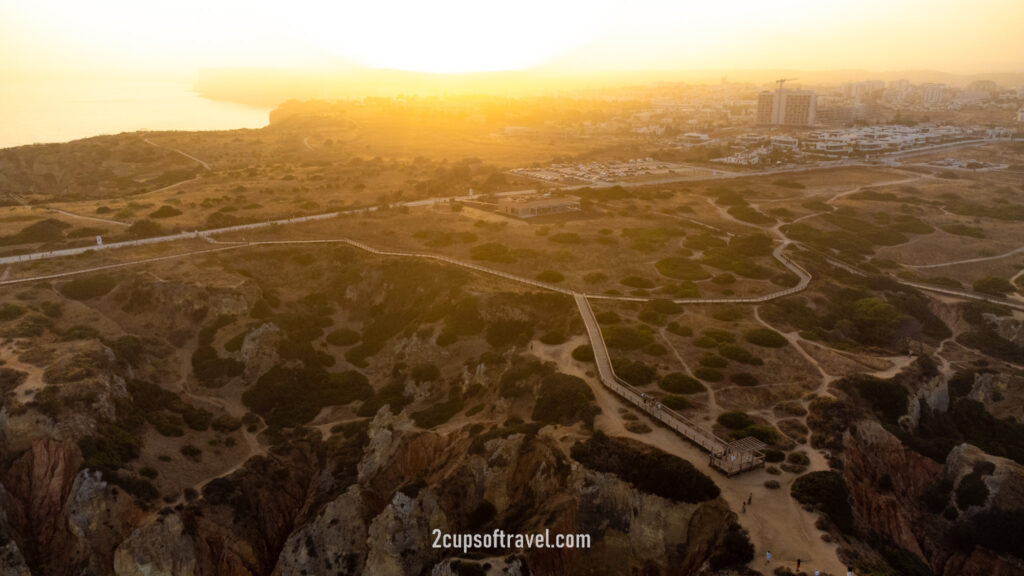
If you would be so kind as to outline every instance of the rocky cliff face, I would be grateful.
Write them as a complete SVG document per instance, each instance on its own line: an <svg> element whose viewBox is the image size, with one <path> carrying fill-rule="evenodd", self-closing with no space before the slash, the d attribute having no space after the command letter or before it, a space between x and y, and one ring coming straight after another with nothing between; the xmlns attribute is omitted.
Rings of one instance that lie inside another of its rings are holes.
<svg viewBox="0 0 1024 576"><path fill-rule="evenodd" d="M654 570L663 574L697 574L724 533L732 514L721 500L686 505L643 493L611 475L593 472L569 460L552 438L513 433L475 446L469 432L456 432L448 437L415 429L406 419L382 410L365 432L365 447L354 462L311 441L307 448L250 462L243 470L204 489L205 498L181 510L164 514L133 532L116 550L113 564L116 575L169 574L352 574L401 575L450 571L456 551L434 548L432 531L484 533L499 527L508 532L585 533L593 538L590 550L533 549L524 551L519 561L536 574L577 574L599 569L622 573ZM515 552L495 550L500 557Z"/></svg>
<svg viewBox="0 0 1024 576"><path fill-rule="evenodd" d="M969 553L958 552L950 545L945 533L950 524L939 515L929 513L922 501L928 489L943 477L955 482L971 471L975 463L983 460L995 463L995 472L985 480L991 494L986 505L1009 509L1024 507L1024 468L1012 461L990 456L972 446L962 445L952 451L943 465L908 449L895 437L875 422L860 422L845 435L844 442L844 475L850 489L851 501L858 524L866 530L874 531L891 539L895 544L912 552L925 559L937 576L985 575L1024 576L1024 567L1014 560L1001 557L979 546Z"/></svg>

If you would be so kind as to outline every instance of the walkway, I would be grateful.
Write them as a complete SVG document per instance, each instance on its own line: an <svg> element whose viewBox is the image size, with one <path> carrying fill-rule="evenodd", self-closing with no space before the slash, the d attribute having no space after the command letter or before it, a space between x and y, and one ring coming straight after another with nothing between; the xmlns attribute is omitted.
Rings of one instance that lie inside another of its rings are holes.
<svg viewBox="0 0 1024 576"><path fill-rule="evenodd" d="M598 323L586 295L575 293L573 295L585 324L592 348L600 380L603 385L653 418L709 453L714 466L729 476L761 466L764 459L750 457L748 460L726 459L731 445L686 417L663 405L615 375L608 351Z"/></svg>

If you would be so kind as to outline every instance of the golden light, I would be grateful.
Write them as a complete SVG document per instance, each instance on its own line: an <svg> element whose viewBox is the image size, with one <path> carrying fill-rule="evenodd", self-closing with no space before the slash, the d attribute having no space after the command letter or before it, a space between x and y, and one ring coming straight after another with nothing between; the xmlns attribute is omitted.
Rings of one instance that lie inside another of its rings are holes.
<svg viewBox="0 0 1024 576"><path fill-rule="evenodd" d="M440 0L428 2L411 2L399 0L381 0L356 4L341 3L331 6L316 2L307 2L308 12L301 9L291 12L296 24L318 47L335 56L368 67L442 73L451 73L522 69L539 65L580 47L599 36L606 26L609 13L606 4L595 2L589 4L526 0L504 4L475 0Z"/></svg>

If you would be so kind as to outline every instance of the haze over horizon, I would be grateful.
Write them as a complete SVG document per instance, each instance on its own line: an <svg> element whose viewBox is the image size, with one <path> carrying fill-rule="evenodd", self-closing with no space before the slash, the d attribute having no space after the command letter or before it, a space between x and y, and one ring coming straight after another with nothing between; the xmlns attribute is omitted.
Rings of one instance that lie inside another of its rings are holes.
<svg viewBox="0 0 1024 576"><path fill-rule="evenodd" d="M1024 17L1024 3L1013 0L950 1L939 10L925 0L826 3L803 0L704 2L663 2L658 0L548 3L532 0L498 11L461 0L445 0L429 5L393 0L363 6L326 6L307 0L284 6L268 2L204 3L194 0L164 5L139 4L122 0L102 0L86 4L62 1L33 4L0 2L0 75L7 81L71 76L189 80L206 68L352 69L369 68L438 73L525 70L597 74L608 71L801 69L806 70L936 70L957 74L1024 72L1024 36L1018 33Z"/></svg>

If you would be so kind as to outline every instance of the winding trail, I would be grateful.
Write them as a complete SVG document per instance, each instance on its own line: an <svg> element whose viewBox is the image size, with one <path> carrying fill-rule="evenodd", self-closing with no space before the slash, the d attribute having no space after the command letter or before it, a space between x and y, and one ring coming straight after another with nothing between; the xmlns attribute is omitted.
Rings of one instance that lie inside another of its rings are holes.
<svg viewBox="0 0 1024 576"><path fill-rule="evenodd" d="M1022 246L1004 253L992 256L980 257L939 263L919 265L901 264L903 267L918 269L928 269L968 264L996 260L1001 259L1018 254L1024 253L1024 246Z"/></svg>
<svg viewBox="0 0 1024 576"><path fill-rule="evenodd" d="M75 218L98 222L108 224L123 226L130 226L131 222L126 222L110 219L103 218L84 215L79 214L56 208L51 207L49 210L56 213Z"/></svg>

